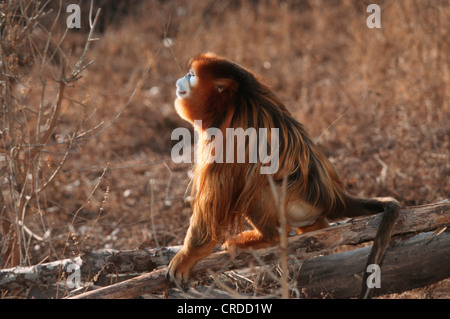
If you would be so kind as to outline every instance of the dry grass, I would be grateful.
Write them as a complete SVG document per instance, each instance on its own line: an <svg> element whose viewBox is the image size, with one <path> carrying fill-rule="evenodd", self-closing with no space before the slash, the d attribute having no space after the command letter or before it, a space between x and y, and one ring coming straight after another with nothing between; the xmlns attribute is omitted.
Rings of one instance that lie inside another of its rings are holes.
<svg viewBox="0 0 450 319"><path fill-rule="evenodd" d="M8 126L6 100L1 112L0 169L1 174L0 221L13 222L18 215L30 232L18 231L22 236L22 264L35 264L106 247L124 249L181 244L188 225L190 211L183 199L188 180L188 165L175 165L170 159L171 133L174 128L189 125L178 118L173 107L175 80L186 72L187 60L200 52L211 51L239 62L264 78L316 140L335 165L349 191L360 196L394 196L405 206L434 202L450 197L450 25L450 2L441 0L373 1L381 5L382 29L370 29L365 26L367 2L361 1L284 1L134 1L125 15L105 6L102 10L114 18L104 23L104 33L94 34L100 40L92 42L84 61L94 61L80 73L81 78L65 88L57 123L36 159L30 160L27 150L43 136L35 130L51 119L63 63L72 69L81 56L89 32L87 11L82 11L83 28L63 36L67 13L63 9L52 34L49 52L60 49L54 60L43 64L42 54L56 12L44 17L15 50L2 57L12 67L1 74L13 74L9 105L13 105L15 136L13 140ZM20 149L20 162L29 168L20 185L11 179L12 149ZM1 243L4 248L16 232L13 226L0 232ZM62 162L62 167L51 183L36 196L35 191L47 182ZM18 214L14 202L20 194L25 209ZM8 257L3 250L0 261L6 265ZM83 136L71 143L73 136L85 132ZM42 115L39 126L37 113Z"/></svg>

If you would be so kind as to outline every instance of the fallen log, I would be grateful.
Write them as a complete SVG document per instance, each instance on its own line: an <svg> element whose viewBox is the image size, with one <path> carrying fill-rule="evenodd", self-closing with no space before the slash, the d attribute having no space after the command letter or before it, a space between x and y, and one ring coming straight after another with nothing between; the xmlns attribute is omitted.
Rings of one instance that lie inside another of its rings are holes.
<svg viewBox="0 0 450 319"><path fill-rule="evenodd" d="M289 238L288 249L291 253L290 257L301 258L310 257L316 254L324 254L341 245L348 244L355 244L372 240L375 235L380 216L376 215L352 220L346 223L325 229ZM445 228L450 226L450 206L448 202L404 209L400 213L399 219L394 229L393 235L398 237ZM164 290L171 287L165 278L166 269L160 269L110 286L87 292L73 298L135 298L143 294ZM199 278L211 272L221 272L232 269L246 267L250 264L256 265L263 264L277 263L279 258L278 246L270 248L258 250L254 252L241 252L232 258L225 252L216 253L201 261L194 269L193 277ZM441 254L439 258L445 258L442 254L449 254L447 240L447 236L443 236L438 242L437 255ZM365 266L365 259L368 255L369 247L354 253L358 255L354 262ZM435 279L427 279L424 274L424 278L415 279L422 285L433 284ZM329 264L329 268L320 270L326 272L334 271L336 264ZM407 255L406 262L415 261L415 255ZM394 271L399 278L408 275L401 272ZM363 268L361 268L351 275L362 275ZM343 298L352 297L352 293L338 295ZM443 275L446 279L450 275L445 267ZM332 278L327 290L331 288L333 284ZM409 252L414 250L407 245ZM300 286L305 283L299 279ZM311 294L316 291L318 289L312 289ZM403 245L396 249L402 249ZM394 255L398 253L394 249ZM356 286L360 288L360 282ZM302 274L304 270L302 265ZM428 258L424 256L420 258Z"/></svg>
<svg viewBox="0 0 450 319"><path fill-rule="evenodd" d="M374 288L375 295L383 294L398 293L438 282L450 277L450 231L446 231L437 236L432 232L422 233L387 249L379 272L380 289ZM365 271L364 266L371 247L366 247L345 252L317 257L306 261L302 264L297 282L297 287L303 298L332 298L336 299L357 297L361 288L361 274Z"/></svg>
<svg viewBox="0 0 450 319"><path fill-rule="evenodd" d="M95 276L97 280L100 274L115 274L136 273L148 271L166 266L176 253L180 250L182 246L173 246L154 249L132 250L123 251L108 249L84 253L80 256L27 267L17 267L0 270L0 289L6 289L10 290L27 287L34 287L38 286L43 287L54 285L63 278L72 273L75 267L79 270L84 281L91 281Z"/></svg>

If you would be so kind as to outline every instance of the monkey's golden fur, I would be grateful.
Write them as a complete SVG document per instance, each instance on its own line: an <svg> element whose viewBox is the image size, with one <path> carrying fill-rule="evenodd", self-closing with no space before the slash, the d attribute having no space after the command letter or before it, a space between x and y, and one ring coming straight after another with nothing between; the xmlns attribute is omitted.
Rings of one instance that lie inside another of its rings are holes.
<svg viewBox="0 0 450 319"><path fill-rule="evenodd" d="M346 194L341 181L327 158L312 141L301 124L294 119L281 101L253 73L230 61L210 54L202 54L191 60L189 65L197 77L197 82L188 97L176 99L175 105L180 116L192 123L196 120L202 120L202 128L196 127L200 135L204 135L207 128L215 127L225 132L226 128L256 128L279 128L279 168L273 176L274 183L281 183L283 177L287 177L287 195L284 203L289 223L297 229L298 233L326 227L327 220L383 212L390 217L383 218L378 237L375 241L371 263L379 263L390 238L391 231L400 205L393 199L357 199ZM224 133L223 163L209 163L204 159L211 154L210 141L202 139L198 150L202 155L202 161L195 165L192 183L193 199L193 213L182 251L176 255L169 267L168 274L173 280L186 281L192 268L198 260L209 254L216 245L226 240L224 247L256 248L277 243L279 236L279 222L278 211L269 184L268 177L260 172L261 163L226 163L227 146ZM248 222L255 229L241 233L244 222ZM248 160L249 146L246 142L246 155ZM268 134L267 143L271 140Z"/></svg>

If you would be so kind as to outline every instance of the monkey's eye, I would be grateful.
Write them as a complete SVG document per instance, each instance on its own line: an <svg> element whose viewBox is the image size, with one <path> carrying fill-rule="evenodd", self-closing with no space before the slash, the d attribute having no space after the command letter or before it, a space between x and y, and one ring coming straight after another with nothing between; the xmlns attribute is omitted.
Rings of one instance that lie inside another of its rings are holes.
<svg viewBox="0 0 450 319"><path fill-rule="evenodd" d="M194 86L197 80L197 78L195 74L191 69L190 71L187 75L187 76L189 80L190 85L193 86Z"/></svg>

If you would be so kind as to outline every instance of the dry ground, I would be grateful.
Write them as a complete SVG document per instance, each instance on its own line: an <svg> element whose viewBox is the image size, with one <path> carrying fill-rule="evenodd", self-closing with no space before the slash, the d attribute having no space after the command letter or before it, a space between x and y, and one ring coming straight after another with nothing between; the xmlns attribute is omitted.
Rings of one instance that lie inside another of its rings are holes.
<svg viewBox="0 0 450 319"><path fill-rule="evenodd" d="M175 80L187 72L186 66L189 59L200 52L211 51L237 61L258 73L282 99L297 119L302 122L336 167L349 192L362 196L394 196L405 206L436 202L450 197L450 2L441 0L371 1L381 5L382 29L369 29L366 25L368 1L181 1L130 1L124 10L105 6L103 12L109 14L86 56L95 62L82 72L82 78L73 86L66 89L59 122L42 155L38 183L45 181L60 163L67 147L68 139L80 122L80 131L90 130L103 121L109 123L122 111L109 128L76 142L61 172L38 198L30 202L23 222L32 232L49 240L41 241L31 238L26 244L30 264L54 260L101 248L129 249L181 244L192 212L184 200L190 165L173 163L170 157L171 147L177 142L170 139L173 128L190 126L178 117L173 107ZM17 120L23 132L34 130L42 88L39 78L40 71L32 53L41 50L46 33L37 29L33 39L34 50L24 48L20 70L20 83L15 84L14 93L22 109L18 111ZM83 10L81 31L70 31L61 45L64 52L71 52L70 60L73 65L81 53L89 31L87 11ZM448 282L440 285L394 297L420 298L427 297L449 298ZM2 218L9 218L12 208L8 177L0 182L5 202L0 213ZM50 110L56 84L50 80L47 101ZM63 31L62 27L52 36L55 48ZM61 68L57 61L49 69L49 78ZM8 176L6 157L0 154L3 162L2 175ZM3 134L1 148L8 149L8 137ZM60 20L64 22L68 14L63 9ZM133 90L141 84L141 89L132 96ZM106 166L104 179L98 180Z"/></svg>

